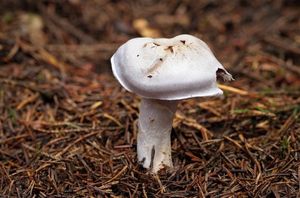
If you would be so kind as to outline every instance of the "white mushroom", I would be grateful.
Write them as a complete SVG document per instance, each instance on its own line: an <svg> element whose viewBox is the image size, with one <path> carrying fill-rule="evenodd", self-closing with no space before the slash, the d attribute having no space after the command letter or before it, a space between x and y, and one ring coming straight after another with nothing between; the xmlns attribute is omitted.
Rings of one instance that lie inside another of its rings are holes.
<svg viewBox="0 0 300 198"><path fill-rule="evenodd" d="M217 73L225 80L232 80L231 76L224 68L215 57L210 49L202 40L190 35L180 35L170 39L161 38L157 39L149 38L135 38L128 41L120 47L111 59L113 73L123 87L127 90L141 96L141 101L139 119L139 128L137 140L137 151L138 159L145 168L150 168L152 172L156 172L165 166L172 167L171 150L171 141L170 139L172 126L172 122L176 109L179 100L195 97L203 97L221 95L223 92L218 88L216 83Z"/></svg>

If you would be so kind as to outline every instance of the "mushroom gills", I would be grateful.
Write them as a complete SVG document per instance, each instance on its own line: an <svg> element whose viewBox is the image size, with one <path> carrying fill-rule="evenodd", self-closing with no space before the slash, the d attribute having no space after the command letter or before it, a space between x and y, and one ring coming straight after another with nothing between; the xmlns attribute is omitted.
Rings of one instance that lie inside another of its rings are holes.
<svg viewBox="0 0 300 198"><path fill-rule="evenodd" d="M222 68L218 68L216 72L217 79L222 79L224 81L230 81L234 80L234 79L231 74L226 71L226 70Z"/></svg>

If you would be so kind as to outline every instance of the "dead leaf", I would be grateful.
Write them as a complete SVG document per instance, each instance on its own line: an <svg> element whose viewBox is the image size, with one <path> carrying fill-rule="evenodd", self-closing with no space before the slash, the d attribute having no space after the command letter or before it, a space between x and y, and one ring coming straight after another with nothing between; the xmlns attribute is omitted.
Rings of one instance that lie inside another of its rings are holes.
<svg viewBox="0 0 300 198"><path fill-rule="evenodd" d="M136 31L142 36L145 37L149 37L156 38L161 36L160 32L157 29L150 27L150 25L148 21L145 19L141 18L139 19L135 19L133 22L133 26Z"/></svg>

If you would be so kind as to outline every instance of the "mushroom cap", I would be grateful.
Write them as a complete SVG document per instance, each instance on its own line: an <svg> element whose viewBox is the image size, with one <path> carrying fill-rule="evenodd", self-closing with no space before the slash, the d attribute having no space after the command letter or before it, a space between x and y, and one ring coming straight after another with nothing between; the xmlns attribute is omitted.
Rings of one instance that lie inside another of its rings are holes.
<svg viewBox="0 0 300 198"><path fill-rule="evenodd" d="M165 100L177 100L195 97L202 97L220 95L224 92L217 87L217 70L224 79L231 80L231 76L218 61L210 49L202 40L190 35L180 35L170 39L162 38L155 39L151 38L135 38L128 41L120 47L112 57L111 60L113 74L125 89L146 98Z"/></svg>

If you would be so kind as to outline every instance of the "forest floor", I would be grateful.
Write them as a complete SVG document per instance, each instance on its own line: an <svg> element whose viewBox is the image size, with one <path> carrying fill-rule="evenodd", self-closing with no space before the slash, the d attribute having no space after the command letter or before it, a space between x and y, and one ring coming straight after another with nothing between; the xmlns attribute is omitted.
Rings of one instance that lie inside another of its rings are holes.
<svg viewBox="0 0 300 198"><path fill-rule="evenodd" d="M197 1L151 0L129 1L85 1L75 0L57 1L47 0L34 3L29 0L19 1L1 0L0 5L0 196L9 197L277 197L300 197L300 9L299 0L256 1L235 0L231 1ZM157 175L150 174L138 164L136 153L136 123L140 98L125 91L111 75L109 59L118 47L128 39L140 36L171 37L184 33L192 34L207 42L219 60L236 79L231 82L220 82L220 86L224 91L224 97L218 98L183 100L179 105L174 121L172 137L172 153L174 168L163 170Z"/></svg>

